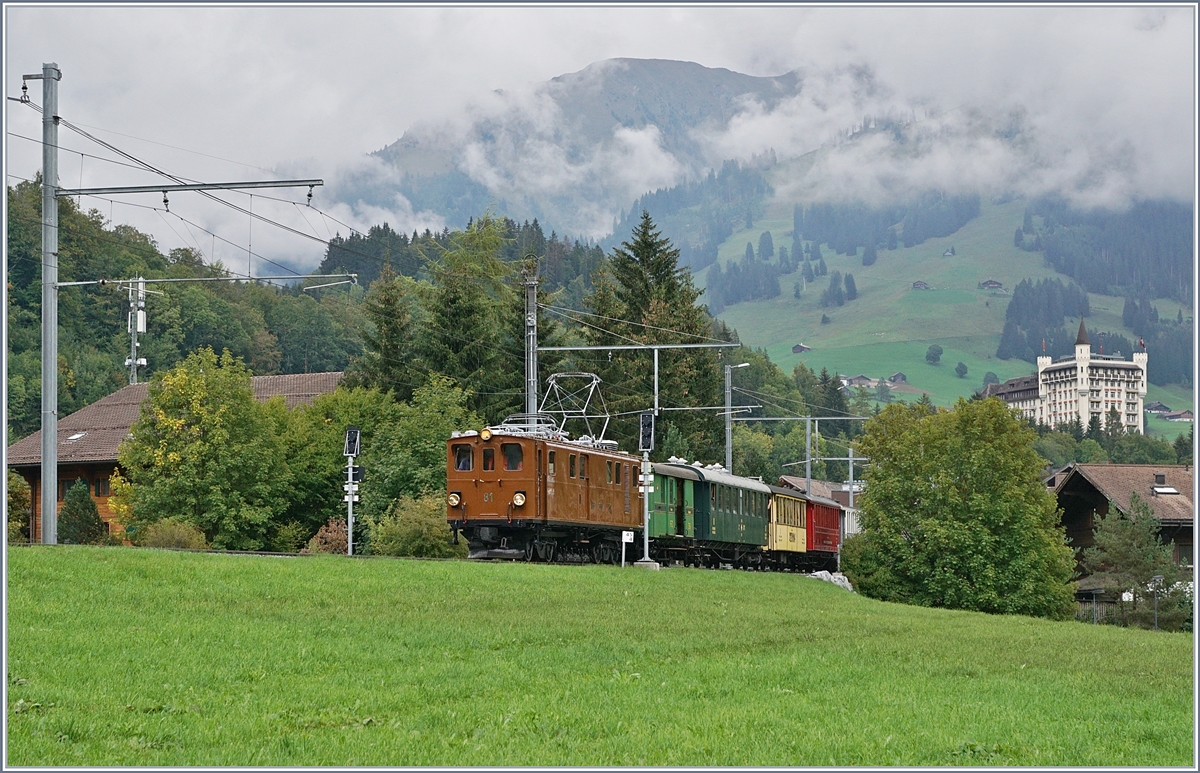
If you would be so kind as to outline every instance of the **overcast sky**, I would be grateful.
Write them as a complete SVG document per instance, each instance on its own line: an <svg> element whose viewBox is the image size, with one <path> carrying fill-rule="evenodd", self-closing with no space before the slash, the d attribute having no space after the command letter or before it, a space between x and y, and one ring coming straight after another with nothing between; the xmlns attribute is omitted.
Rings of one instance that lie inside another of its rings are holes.
<svg viewBox="0 0 1200 773"><path fill-rule="evenodd" d="M1099 204L1141 196L1191 197L1195 188L1195 22L1193 8L703 7L285 7L7 7L4 16L5 95L19 96L22 74L40 72L42 62L57 62L61 69L60 115L147 161L182 177L215 182L285 175L335 180L418 121L453 121L496 89L519 92L551 78L612 57L680 59L755 75L777 75L797 68L830 74L849 66L868 65L881 85L880 106L930 105L945 115L1015 112L1044 139L1021 163L1036 164L1040 189L1103 177L1089 188ZM320 259L322 246L206 204L195 195L177 194L170 210L217 234L215 239L171 216L95 199L83 204L151 232L164 250L188 244L233 266L245 266L246 249L311 269ZM156 183L159 179L71 151L111 157L96 144L63 130L59 182L65 187ZM40 135L39 115L27 107L6 101L8 185L40 170ZM748 114L712 143L732 150L789 149L788 128L803 117L784 111L775 115ZM921 170L934 183L940 175L995 183L996 167L1016 162L977 144L958 142ZM331 201L319 188L313 203L358 228L385 219L402 229L440 225L435 218L402 207L374 212ZM259 197L254 208L323 238L344 226ZM161 195L119 200L161 206ZM846 162L837 178L852 181L855 164ZM41 103L41 82L30 81L30 97ZM271 193L303 200L304 191ZM243 207L248 197L230 194Z"/></svg>

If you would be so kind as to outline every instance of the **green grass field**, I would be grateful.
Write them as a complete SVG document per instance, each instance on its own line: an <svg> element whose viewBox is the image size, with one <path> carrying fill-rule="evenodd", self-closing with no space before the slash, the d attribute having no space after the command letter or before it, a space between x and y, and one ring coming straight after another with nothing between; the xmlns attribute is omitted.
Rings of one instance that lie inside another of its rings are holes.
<svg viewBox="0 0 1200 773"><path fill-rule="evenodd" d="M953 765L1186 766L1194 763L1193 636L919 608L877 602L803 576L677 569L654 572L632 569L322 557L282 558L85 547L8 549L8 766L684 765L697 766Z"/></svg>
<svg viewBox="0 0 1200 773"><path fill-rule="evenodd" d="M775 299L731 305L719 315L748 345L765 348L772 360L788 373L800 361L819 372L822 367L847 375L885 376L901 370L907 375L910 386L929 393L935 404L948 405L980 388L984 374L993 371L1002 380L1033 372L1034 367L1020 360L1001 361L995 358L1010 296L977 289L981 280L996 279L1010 292L1022 279L1063 278L1046 265L1040 253L1025 252L1012 245L1012 233L1021 223L1026 202L1014 201L999 205L983 202L980 216L949 237L931 239L915 247L880 251L877 264L863 268L860 257L839 256L828 248L823 250L828 269L854 274L860 297L840 307L821 309L819 299L829 280L821 276L796 300L792 285L801 278L798 273L781 278L782 295ZM790 202L769 210L763 220L730 236L717 251L721 264L742 259L747 241L757 246L760 233L770 230L776 244L792 248ZM1122 333L1136 341L1136 336L1122 327L1123 298L1090 294L1087 326ZM1192 404L1192 389L1173 384L1166 388L1151 387L1147 402L1159 399L1178 410ZM1188 426L1153 419L1147 429L1172 439ZM924 360L926 349L935 342L945 349L939 365L930 367ZM1161 314L1174 317L1181 307L1171 300L1155 301ZM959 360L969 367L967 377L959 379L953 371ZM790 350L798 342L814 348L799 356ZM925 280L933 290L912 290L913 281ZM953 245L957 255L943 258L943 253ZM819 323L823 313L831 318L830 324ZM1068 320L1068 330L1078 325L1078 319ZM702 271L697 284L703 286L705 275Z"/></svg>

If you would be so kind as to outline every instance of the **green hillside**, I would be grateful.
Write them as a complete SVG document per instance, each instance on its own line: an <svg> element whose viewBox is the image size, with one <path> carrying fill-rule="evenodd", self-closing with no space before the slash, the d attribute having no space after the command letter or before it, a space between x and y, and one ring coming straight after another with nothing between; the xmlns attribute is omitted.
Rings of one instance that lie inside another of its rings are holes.
<svg viewBox="0 0 1200 773"><path fill-rule="evenodd" d="M863 374L875 378L903 371L914 390L927 391L934 402L945 406L979 388L985 373L992 370L1002 380L1032 372L1032 365L1018 359L999 360L995 357L1009 299L1007 292L984 291L977 286L985 279L995 279L1009 291L1023 279L1062 277L1044 263L1041 253L1023 251L1012 245L1013 230L1021 225L1026 202L1019 200L998 204L983 202L981 215L949 237L933 238L912 248L880 249L877 264L863 268L860 257L853 258L822 248L828 270L853 274L860 296L842 307L820 308L820 295L828 285L828 277L819 277L794 299L792 286L801 279L799 272L780 278L782 294L775 299L730 305L719 315L749 346L762 347L786 373L801 360L819 373L821 367L847 375ZM721 245L718 258L723 264L743 258L747 241L757 245L760 233L770 230L776 244L793 249L791 203L776 203L750 229L741 228ZM1090 294L1091 313L1087 325L1136 337L1121 324L1122 298ZM1165 388L1151 386L1148 401L1156 399L1181 408L1191 404L1191 389L1175 385ZM925 351L934 342L945 349L938 366L925 363ZM1172 437L1187 425L1156 422L1151 428ZM1174 316L1181 306L1172 300L1156 300L1161 314ZM958 378L953 369L960 360L969 368L966 378ZM790 350L799 342L813 349L799 356ZM911 285L921 279L934 289L916 291ZM701 287L707 277L703 271L696 279ZM829 315L830 324L821 324L822 313ZM956 255L942 256L953 245ZM1066 322L1067 326L1078 325L1078 318Z"/></svg>
<svg viewBox="0 0 1200 773"><path fill-rule="evenodd" d="M7 765L19 766L753 766L1185 766L1192 760L1192 635L882 603L802 575L670 568L657 572L618 567L314 557L287 558L72 546L8 549Z"/></svg>

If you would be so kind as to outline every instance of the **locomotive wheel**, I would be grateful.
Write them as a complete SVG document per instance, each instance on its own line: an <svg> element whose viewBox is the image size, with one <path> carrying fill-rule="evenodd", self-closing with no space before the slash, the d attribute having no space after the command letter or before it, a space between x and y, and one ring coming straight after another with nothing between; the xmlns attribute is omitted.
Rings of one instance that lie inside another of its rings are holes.
<svg viewBox="0 0 1200 773"><path fill-rule="evenodd" d="M593 563L598 564L603 563L604 553L604 542L596 542L591 547L591 559Z"/></svg>
<svg viewBox="0 0 1200 773"><path fill-rule="evenodd" d="M535 542L532 538L526 542L524 550L526 561L531 562L536 560Z"/></svg>

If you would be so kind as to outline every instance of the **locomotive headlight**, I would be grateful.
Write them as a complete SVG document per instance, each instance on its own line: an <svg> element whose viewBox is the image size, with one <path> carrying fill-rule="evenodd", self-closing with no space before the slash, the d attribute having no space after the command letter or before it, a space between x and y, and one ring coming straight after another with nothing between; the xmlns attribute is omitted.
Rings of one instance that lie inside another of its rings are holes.
<svg viewBox="0 0 1200 773"><path fill-rule="evenodd" d="M519 491L514 494L513 498L513 502L514 506L518 507L522 507L526 501L526 496L524 492Z"/></svg>
<svg viewBox="0 0 1200 773"><path fill-rule="evenodd" d="M458 507L461 502L461 495L457 492L453 492L449 494L447 501L450 507Z"/></svg>
<svg viewBox="0 0 1200 773"><path fill-rule="evenodd" d="M492 437L492 432L488 429L483 429L479 434L480 438L485 442L489 442Z"/></svg>

